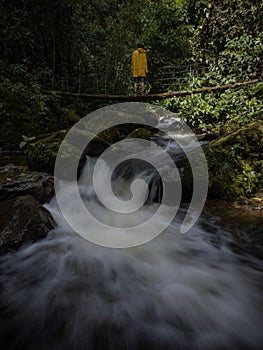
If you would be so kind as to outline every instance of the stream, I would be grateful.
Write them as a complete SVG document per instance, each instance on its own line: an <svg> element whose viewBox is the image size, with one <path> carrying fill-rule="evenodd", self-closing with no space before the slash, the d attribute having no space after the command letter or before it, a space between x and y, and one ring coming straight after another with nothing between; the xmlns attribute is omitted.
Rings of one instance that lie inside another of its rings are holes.
<svg viewBox="0 0 263 350"><path fill-rule="evenodd" d="M58 224L57 228L51 231L47 238L0 257L0 349L39 349L136 350L217 350L221 349L238 350L258 350L263 348L262 322L263 318L263 271L262 260L244 251L233 249L235 245L231 231L218 221L217 215L204 212L193 227L184 235L180 233L180 226L187 209L182 207L172 222L161 235L147 243L128 249L107 248L91 243L75 233L66 221L54 199L46 205ZM91 177L95 162L88 156L79 183L84 203L99 217L122 228L125 218L115 216L101 205L94 194ZM78 216L78 206L69 183L64 193L64 205L74 212L80 225L87 227L87 221ZM158 204L153 201L139 211L140 220L147 220ZM129 188L130 180L116 176L115 187ZM105 164L100 171L106 172L111 170ZM88 230L95 230L92 223L88 224Z"/></svg>

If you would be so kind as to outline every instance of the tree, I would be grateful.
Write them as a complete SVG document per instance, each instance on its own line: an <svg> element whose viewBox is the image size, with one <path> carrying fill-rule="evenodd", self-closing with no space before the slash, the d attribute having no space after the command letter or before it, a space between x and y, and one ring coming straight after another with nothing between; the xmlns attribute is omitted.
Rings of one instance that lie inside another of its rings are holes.
<svg viewBox="0 0 263 350"><path fill-rule="evenodd" d="M196 30L193 42L193 49L197 60L206 61L206 60L215 61L218 59L219 55L225 48L226 43L230 40L245 35L250 35L257 38L262 32L263 27L262 22L263 5L261 1L245 0L228 0L198 1L190 0L192 12L199 14L199 18L195 17Z"/></svg>

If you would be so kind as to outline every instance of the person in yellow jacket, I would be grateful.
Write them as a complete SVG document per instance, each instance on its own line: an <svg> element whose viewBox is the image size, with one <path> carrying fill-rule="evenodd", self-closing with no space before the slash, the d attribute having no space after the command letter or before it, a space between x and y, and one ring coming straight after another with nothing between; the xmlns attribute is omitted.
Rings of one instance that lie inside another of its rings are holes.
<svg viewBox="0 0 263 350"><path fill-rule="evenodd" d="M146 74L148 73L147 56L145 48L143 43L140 43L137 45L137 49L133 52L132 57L131 68L133 79L134 94L136 95L137 94L138 84L140 81L141 85L141 91L142 95L144 95Z"/></svg>

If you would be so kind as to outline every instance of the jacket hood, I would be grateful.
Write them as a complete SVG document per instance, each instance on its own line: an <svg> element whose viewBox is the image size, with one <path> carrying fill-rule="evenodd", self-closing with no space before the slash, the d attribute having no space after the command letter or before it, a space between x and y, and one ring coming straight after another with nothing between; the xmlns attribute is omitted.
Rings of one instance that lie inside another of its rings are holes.
<svg viewBox="0 0 263 350"><path fill-rule="evenodd" d="M139 53L147 53L145 52L147 51L142 48L138 48Z"/></svg>

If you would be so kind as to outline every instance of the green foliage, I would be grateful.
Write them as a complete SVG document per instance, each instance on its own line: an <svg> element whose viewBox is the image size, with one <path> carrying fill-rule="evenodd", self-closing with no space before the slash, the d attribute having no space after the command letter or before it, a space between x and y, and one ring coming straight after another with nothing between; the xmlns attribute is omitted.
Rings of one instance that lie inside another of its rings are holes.
<svg viewBox="0 0 263 350"><path fill-rule="evenodd" d="M35 143L31 143L37 138L35 136L29 137L25 135L23 135L21 136L23 141L21 141L19 145L20 149L32 147L34 147Z"/></svg>
<svg viewBox="0 0 263 350"><path fill-rule="evenodd" d="M1 0L0 5L0 18L1 22L0 45L2 57L0 61L0 140L18 143L25 153L31 169L53 172L57 151L65 133L57 132L46 138L47 133L67 128L82 116L111 102L92 102L81 99L65 99L44 95L43 90L63 90L77 92L125 94L132 93L132 81L130 69L131 56L138 42L144 42L148 53L149 73L146 88L146 92L162 92L168 89L190 89L214 86L258 79L262 81L263 27L262 15L263 2L259 0L159 0L33 0L13 1ZM263 118L263 83L252 86L210 94L194 94L186 97L167 99L160 104L175 112L181 117L197 132L206 131L223 135ZM213 182L209 192L222 198L246 197L262 185L262 137L253 127L246 135L240 134L241 139L216 145L208 159ZM189 65L191 63L194 71L186 69L181 81L167 87L159 75L163 66ZM120 136L117 131L105 131L102 141L110 143ZM139 129L134 133L146 138L149 132ZM74 150L70 149L67 155L69 163L74 156ZM39 140L41 134L46 136Z"/></svg>
<svg viewBox="0 0 263 350"><path fill-rule="evenodd" d="M212 197L227 199L243 198L254 194L263 184L263 162L262 157L263 121L248 124L234 133L221 138L211 143L206 151L206 158L208 163L210 176L209 185L209 192Z"/></svg>
<svg viewBox="0 0 263 350"><path fill-rule="evenodd" d="M19 143L22 135L29 135L29 137L47 133L70 125L68 119L68 113L61 106L58 98L53 96L47 96L41 92L41 86L37 80L37 74L30 74L21 63L7 66L6 73L7 77L2 79L0 83L0 94L1 98L0 109L0 120L1 124L0 137L2 140L6 140L12 143Z"/></svg>
<svg viewBox="0 0 263 350"><path fill-rule="evenodd" d="M188 96L180 99L176 97L163 101L162 105L166 108L177 113L179 117L183 118L189 125L197 131L212 131L220 134L223 130L223 126L227 125L232 127L225 132L234 130L253 121L261 120L263 115L263 105L262 98L257 98L258 91L257 86L254 88L246 88L235 90L231 90L229 89L220 94L197 94Z"/></svg>
<svg viewBox="0 0 263 350"><path fill-rule="evenodd" d="M175 98L161 102L165 107L176 112L191 126L200 131L213 131L218 133L232 131L250 122L262 119L263 112L262 93L262 83L250 88L240 88L236 90L227 90L219 94L193 95L181 99ZM193 78L191 85L186 86L186 89L214 86L234 83L249 80L256 78L260 79L262 72L262 57L263 47L262 40L263 34L259 32L259 35L254 37L251 34L244 33L233 38L226 39L224 49L218 53L218 57L217 61L210 65L203 74L197 75Z"/></svg>
<svg viewBox="0 0 263 350"><path fill-rule="evenodd" d="M207 60L218 59L218 55L224 50L227 41L246 35L252 35L252 37L258 37L262 31L262 13L263 5L261 0L245 0L201 1L190 0L190 8L197 15L193 15L197 27L195 33L193 48L197 59L203 61Z"/></svg>
<svg viewBox="0 0 263 350"><path fill-rule="evenodd" d="M82 116L104 104L87 102L79 99L63 101L53 96L48 97L42 93L42 89L51 89L105 93L128 94L132 92L132 82L130 70L131 54L139 41L144 41L148 52L149 80L146 85L147 92L159 92L167 90L167 86L158 77L158 67L191 63L196 64L202 63L202 70L194 72L192 79L188 79L189 72L186 72L188 82L181 89L187 89L232 83L262 77L262 64L263 40L261 15L263 6L261 1L244 0L203 1L191 0L91 0L49 0L42 2L35 0L22 1L0 1L0 17L2 25L0 36L2 59L0 63L0 88L1 98L0 105L1 137L6 136L20 141L20 134L33 136L39 133L44 133L68 126L66 109L71 108ZM223 125L237 127L262 117L262 90L259 85L254 89L228 90L221 94L211 95L195 95L184 98L167 100L162 105L175 111L196 129L221 131Z"/></svg>

